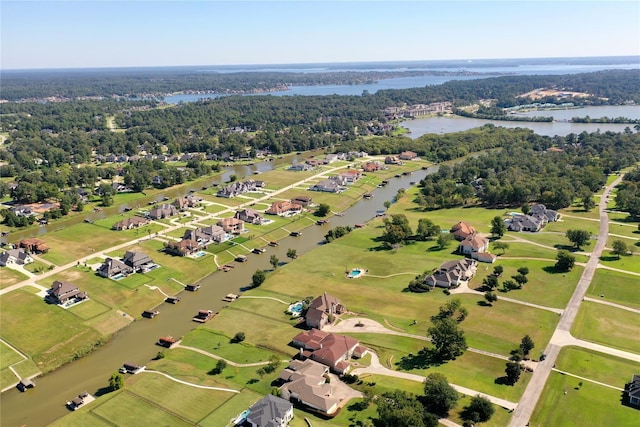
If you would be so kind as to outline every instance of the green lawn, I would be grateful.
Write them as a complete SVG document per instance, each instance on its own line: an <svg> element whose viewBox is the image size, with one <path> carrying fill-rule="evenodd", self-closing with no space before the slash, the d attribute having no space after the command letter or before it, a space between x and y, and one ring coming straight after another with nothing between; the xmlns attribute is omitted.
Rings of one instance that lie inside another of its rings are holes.
<svg viewBox="0 0 640 427"><path fill-rule="evenodd" d="M638 373L638 364L628 360L619 358L583 348L570 346L562 348L556 362L557 369L586 378L616 387L623 388L626 383L630 381L633 375Z"/></svg>
<svg viewBox="0 0 640 427"><path fill-rule="evenodd" d="M0 267L0 290L20 282L28 279L28 277L23 273L16 270L5 267Z"/></svg>
<svg viewBox="0 0 640 427"><path fill-rule="evenodd" d="M597 269L587 293L588 297L601 298L605 301L609 301L634 308L640 308L640 287L637 286L639 279L637 276L604 269Z"/></svg>
<svg viewBox="0 0 640 427"><path fill-rule="evenodd" d="M89 299L68 309L68 311L74 314L80 318L84 320L88 320L93 318L99 315L107 312L111 310L110 308L93 299Z"/></svg>
<svg viewBox="0 0 640 427"><path fill-rule="evenodd" d="M73 359L75 354L81 354L87 352L103 338L97 331L84 325L71 313L56 306L45 303L42 299L23 288L3 295L0 305L0 324L2 324L2 337L25 354L29 355L38 365L42 371L47 372ZM66 326L60 329L61 324Z"/></svg>
<svg viewBox="0 0 640 427"><path fill-rule="evenodd" d="M41 274L45 271L47 271L49 267L49 265L39 261L34 261L34 262L24 265L25 270L26 270L36 275Z"/></svg>
<svg viewBox="0 0 640 427"><path fill-rule="evenodd" d="M241 343L230 343L231 339L235 334L224 335L217 332L201 328L197 328L185 336L182 340L181 344L187 346L198 348L236 363L243 363L266 362L274 353L253 346L245 342ZM288 357L288 354L276 354L279 358L284 359Z"/></svg>
<svg viewBox="0 0 640 427"><path fill-rule="evenodd" d="M109 424L124 427L129 426L140 425L141 421L148 426L174 426L179 427L192 425L189 421L173 415L150 402L126 390L114 397L94 408L91 408L91 412L96 415L109 422ZM156 393L161 396L164 393Z"/></svg>
<svg viewBox="0 0 640 427"><path fill-rule="evenodd" d="M200 421L198 425L205 427L219 427L224 422L235 418L246 409L255 403L263 397L263 395L252 391L248 389L244 389L241 393L235 394L228 394L229 396L227 400L213 411L210 415Z"/></svg>
<svg viewBox="0 0 640 427"><path fill-rule="evenodd" d="M16 363L24 360L22 356L14 351L14 350L10 348L2 342L0 342L0 370L3 370Z"/></svg>
<svg viewBox="0 0 640 427"><path fill-rule="evenodd" d="M546 384L540 399L531 418L530 425L534 427L559 426L630 426L637 425L638 417L638 411L621 404L622 392L584 381L582 386L578 386L579 379L552 372ZM567 394L563 394L566 389Z"/></svg>
<svg viewBox="0 0 640 427"><path fill-rule="evenodd" d="M637 353L640 353L640 314L625 311L617 308L586 301L582 303L571 332L577 338Z"/></svg>
<svg viewBox="0 0 640 427"><path fill-rule="evenodd" d="M604 266L640 274L640 255L623 256L619 258L617 256L613 256L605 252L600 258L600 263Z"/></svg>

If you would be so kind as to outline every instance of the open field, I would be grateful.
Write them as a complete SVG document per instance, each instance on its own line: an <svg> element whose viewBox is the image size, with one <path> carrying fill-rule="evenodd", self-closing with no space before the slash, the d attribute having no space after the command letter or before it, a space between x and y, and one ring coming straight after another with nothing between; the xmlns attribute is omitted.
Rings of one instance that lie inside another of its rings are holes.
<svg viewBox="0 0 640 427"><path fill-rule="evenodd" d="M24 274L16 270L5 267L0 267L0 289L5 288L20 282L29 278Z"/></svg>
<svg viewBox="0 0 640 427"><path fill-rule="evenodd" d="M73 359L74 354L81 354L89 351L103 339L97 331L84 325L72 314L58 307L47 304L39 297L29 292L25 289L20 289L3 296L1 301L0 320L2 327L2 337L12 345L31 357L37 362L40 369L45 372L52 370ZM62 323L65 327L61 328Z"/></svg>
<svg viewBox="0 0 640 427"><path fill-rule="evenodd" d="M540 399L532 415L530 423L531 427L561 426L565 425L584 426L634 426L637 422L637 410L621 404L622 392L584 381L582 386L577 385L582 381L556 372L551 372ZM564 390L568 391L566 396Z"/></svg>
<svg viewBox="0 0 640 427"><path fill-rule="evenodd" d="M600 263L604 266L640 274L640 255L635 255L618 257L614 255L610 255L606 250L600 258ZM638 247L632 246L636 249Z"/></svg>
<svg viewBox="0 0 640 427"><path fill-rule="evenodd" d="M140 420L144 420L145 424L150 426L155 425L177 426L178 427L191 425L186 419L182 419L177 416L173 415L157 406L153 403L126 390L114 397L94 408L91 408L91 412L96 415L112 424L119 426L126 426L139 425Z"/></svg>
<svg viewBox="0 0 640 427"><path fill-rule="evenodd" d="M593 280L587 292L588 297L601 298L605 301L609 301L634 308L640 308L640 287L637 282L640 280L637 276L604 269L598 269L595 273Z"/></svg>
<svg viewBox="0 0 640 427"><path fill-rule="evenodd" d="M253 346L245 342L239 343L231 343L232 335L227 336L204 328L197 328L183 338L181 345L198 348L221 357L227 360L237 363L244 363L267 362L274 353ZM276 354L280 358L286 358L289 354Z"/></svg>
<svg viewBox="0 0 640 427"><path fill-rule="evenodd" d="M626 383L630 381L633 375L637 373L638 367L637 363L624 359L619 358L594 351L578 347L569 346L562 349L556 361L556 365L557 369L586 378L616 387L623 388Z"/></svg>
<svg viewBox="0 0 640 427"><path fill-rule="evenodd" d="M595 303L588 301L584 301L581 306L571 331L575 337L605 345L637 353L640 353L640 341L638 338L640 335L640 314L628 312L617 308Z"/></svg>

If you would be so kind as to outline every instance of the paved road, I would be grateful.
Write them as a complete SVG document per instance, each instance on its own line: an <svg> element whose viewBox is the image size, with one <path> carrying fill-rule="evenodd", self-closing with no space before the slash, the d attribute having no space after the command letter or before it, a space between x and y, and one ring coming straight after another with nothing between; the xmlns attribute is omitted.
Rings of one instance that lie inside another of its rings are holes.
<svg viewBox="0 0 640 427"><path fill-rule="evenodd" d="M554 332L554 336L563 335L562 331L570 334L570 329L576 317L581 304L598 266L600 256L605 247L608 235L608 218L606 210L606 202L611 192L622 179L621 175L604 190L599 204L600 216L600 227L597 241L576 288ZM539 364L526 388L518 406L514 412L509 427L523 427L528 425L530 418L543 390L545 384L555 363L562 345L561 340L559 345L555 344L552 337L552 342L546 347L546 360Z"/></svg>

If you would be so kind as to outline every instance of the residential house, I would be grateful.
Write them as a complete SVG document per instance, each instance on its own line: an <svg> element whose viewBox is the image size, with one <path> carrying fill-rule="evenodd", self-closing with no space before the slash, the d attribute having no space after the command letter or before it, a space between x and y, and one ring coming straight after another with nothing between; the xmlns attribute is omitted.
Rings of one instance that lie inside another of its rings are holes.
<svg viewBox="0 0 640 427"><path fill-rule="evenodd" d="M465 258L461 260L448 261L441 264L437 271L425 278L423 283L431 287L454 288L464 283L467 283L475 274L477 270L477 261L472 259Z"/></svg>
<svg viewBox="0 0 640 427"><path fill-rule="evenodd" d="M309 189L311 191L325 192L332 193L338 193L343 192L345 188L340 185L340 180L331 179L327 179L312 185Z"/></svg>
<svg viewBox="0 0 640 427"><path fill-rule="evenodd" d="M219 220L217 224L219 226L227 233L232 234L240 234L244 232L244 221L241 220L234 217L229 218L224 218Z"/></svg>
<svg viewBox="0 0 640 427"><path fill-rule="evenodd" d="M305 160L305 163L313 168L315 168L321 166L323 163L323 161L313 158L309 158Z"/></svg>
<svg viewBox="0 0 640 427"><path fill-rule="evenodd" d="M33 211L32 207L24 205L16 205L10 207L9 210L18 216L30 216L35 215L37 214Z"/></svg>
<svg viewBox="0 0 640 427"><path fill-rule="evenodd" d="M220 226L214 225L204 227L199 227L195 229L186 230L183 236L183 240L191 240L197 242L198 246L201 248L213 243L220 243L224 242L228 238L225 232Z"/></svg>
<svg viewBox="0 0 640 427"><path fill-rule="evenodd" d="M520 232L521 231L536 232L540 230L543 226L544 222L538 218L528 215L515 215L508 221L507 228L510 231Z"/></svg>
<svg viewBox="0 0 640 427"><path fill-rule="evenodd" d="M32 253L45 253L50 249L45 242L39 239L35 238L28 238L21 240L18 244L19 248L23 248Z"/></svg>
<svg viewBox="0 0 640 427"><path fill-rule="evenodd" d="M245 181L237 181L230 184L224 187L218 191L216 195L219 197L232 198L244 193L258 191L266 186L264 181L250 179Z"/></svg>
<svg viewBox="0 0 640 427"><path fill-rule="evenodd" d="M351 157L356 158L361 158L368 157L368 153L363 151L355 151L351 152L348 152L347 154L347 158Z"/></svg>
<svg viewBox="0 0 640 427"><path fill-rule="evenodd" d="M291 165L288 169L288 170L295 171L308 171L313 170L313 166L306 163L296 163Z"/></svg>
<svg viewBox="0 0 640 427"><path fill-rule="evenodd" d="M360 357L365 356L368 350L360 345L357 339L350 337L326 332L316 329L311 329L313 330L301 332L292 339L292 345L299 349L302 357L308 358L327 366L334 372L341 374L347 373L350 368L349 360L359 349L357 353Z"/></svg>
<svg viewBox="0 0 640 427"><path fill-rule="evenodd" d="M97 273L101 276L105 278L112 278L119 275L126 276L134 272L134 269L120 260L108 257L102 265L98 268Z"/></svg>
<svg viewBox="0 0 640 427"><path fill-rule="evenodd" d="M72 284L68 282L54 281L51 287L47 292L46 299L56 304L63 304L71 300L83 300L88 298L88 294L79 290L79 288Z"/></svg>
<svg viewBox="0 0 640 427"><path fill-rule="evenodd" d="M283 370L279 377L280 380L286 382L280 387L282 398L299 403L324 414L331 415L337 411L340 399L333 395L333 387L327 382L326 377L329 371L328 367L309 359L303 361L295 360L291 361L288 367Z"/></svg>
<svg viewBox="0 0 640 427"><path fill-rule="evenodd" d="M178 214L178 211L176 207L170 204L163 204L153 209L148 213L148 217L154 220L164 219Z"/></svg>
<svg viewBox="0 0 640 427"><path fill-rule="evenodd" d="M632 380L629 384L627 390L626 390L628 394L629 398L629 404L634 406L640 408L640 375L635 374L637 375L633 375Z"/></svg>
<svg viewBox="0 0 640 427"><path fill-rule="evenodd" d="M379 162L375 161L365 163L362 167L363 171L366 172L374 172L379 170L383 167L382 166Z"/></svg>
<svg viewBox="0 0 640 427"><path fill-rule="evenodd" d="M293 198L292 197L291 202L302 206L303 207L307 207L311 205L313 200L312 197L306 196L297 196Z"/></svg>
<svg viewBox="0 0 640 427"><path fill-rule="evenodd" d="M451 228L450 232L454 237L458 241L463 241L468 237L477 233L476 229L467 223L462 221L460 221L455 225Z"/></svg>
<svg viewBox="0 0 640 427"><path fill-rule="evenodd" d="M264 218L262 214L254 209L247 208L236 212L233 217L247 223L258 225L262 225Z"/></svg>
<svg viewBox="0 0 640 427"><path fill-rule="evenodd" d="M112 229L120 231L125 230L130 230L128 229L137 228L149 224L149 219L135 216L134 217L128 218L118 222L112 226Z"/></svg>
<svg viewBox="0 0 640 427"><path fill-rule="evenodd" d="M529 215L530 215L539 219L544 222L555 222L559 220L559 215L557 211L553 210L547 209L545 205L541 204L537 204L530 207Z"/></svg>
<svg viewBox="0 0 640 427"><path fill-rule="evenodd" d="M398 157L394 156L386 156L385 159L384 163L386 164L401 165L402 165L402 162Z"/></svg>
<svg viewBox="0 0 640 427"><path fill-rule="evenodd" d="M316 298L310 303L305 316L306 325L311 328L321 329L330 322L330 318L343 313L347 310L345 308L341 303L339 299L326 293Z"/></svg>
<svg viewBox="0 0 640 427"><path fill-rule="evenodd" d="M293 417L293 406L289 401L273 395L269 394L248 408L247 415L243 426L260 427L287 427L289 422Z"/></svg>
<svg viewBox="0 0 640 427"><path fill-rule="evenodd" d="M191 195L179 198L176 198L172 204L175 207L180 210L197 207L202 200L202 198Z"/></svg>
<svg viewBox="0 0 640 427"><path fill-rule="evenodd" d="M302 212L303 208L300 204L289 201L280 201L276 202L273 202L269 209L265 211L266 214L284 216L291 216L296 214Z"/></svg>
<svg viewBox="0 0 640 427"><path fill-rule="evenodd" d="M153 264L153 260L149 256L142 252L128 251L125 254L123 261L126 265L132 268L136 271L140 269L143 269L150 264Z"/></svg>
<svg viewBox="0 0 640 427"><path fill-rule="evenodd" d="M348 184L352 184L354 183L359 179L360 179L362 175L360 171L355 169L350 169L338 175Z"/></svg>
<svg viewBox="0 0 640 427"><path fill-rule="evenodd" d="M399 159L402 160L413 160L418 157L418 154L412 151L402 151L398 156Z"/></svg>
<svg viewBox="0 0 640 427"><path fill-rule="evenodd" d="M475 253L480 253L487 252L489 247L489 240L486 238L481 236L477 233L470 235L461 242L458 249L461 254L468 255L472 255Z"/></svg>
<svg viewBox="0 0 640 427"><path fill-rule="evenodd" d="M165 251L174 255L183 256L190 255L199 251L200 247L196 241L189 239L183 239L178 242L165 242L164 247Z"/></svg>
<svg viewBox="0 0 640 427"><path fill-rule="evenodd" d="M23 265L31 263L35 260L23 249L11 249L0 254L0 266L15 265Z"/></svg>

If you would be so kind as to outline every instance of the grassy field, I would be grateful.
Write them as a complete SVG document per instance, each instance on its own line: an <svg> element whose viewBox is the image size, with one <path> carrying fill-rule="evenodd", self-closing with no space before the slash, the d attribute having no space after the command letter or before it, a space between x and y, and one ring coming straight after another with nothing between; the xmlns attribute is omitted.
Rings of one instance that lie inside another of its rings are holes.
<svg viewBox="0 0 640 427"><path fill-rule="evenodd" d="M73 359L74 354L81 354L87 352L102 339L101 335L95 330L84 325L71 313L58 307L47 304L39 297L23 288L2 296L0 318L2 326L2 337L25 354L33 358L44 373L51 370ZM67 325L60 329L61 324Z"/></svg>
<svg viewBox="0 0 640 427"><path fill-rule="evenodd" d="M578 426L630 426L637 425L638 415L637 410L621 404L622 392L584 381L582 386L578 386L579 379L552 372L546 384L540 399L529 422L532 427L563 426L567 425ZM563 394L566 389L567 394Z"/></svg>
<svg viewBox="0 0 640 427"><path fill-rule="evenodd" d="M564 347L561 351L556 361L556 365L557 369L586 378L616 387L623 388L626 383L630 381L633 375L637 373L638 367L637 363L623 359L586 349L577 347Z"/></svg>
<svg viewBox="0 0 640 427"><path fill-rule="evenodd" d="M23 273L16 270L5 267L0 267L0 289L3 289L27 279L29 278Z"/></svg>
<svg viewBox="0 0 640 427"><path fill-rule="evenodd" d="M173 415L157 406L154 403L126 390L117 395L96 407L91 409L92 413L107 421L112 425L125 426L139 425L140 421L144 419L144 424L150 426L158 425L182 427L192 425L189 421Z"/></svg>
<svg viewBox="0 0 640 427"><path fill-rule="evenodd" d="M640 354L640 314L634 313L592 302L586 301L582 304L571 331L574 337L633 352Z"/></svg>
<svg viewBox="0 0 640 427"><path fill-rule="evenodd" d="M637 286L639 278L636 276L604 269L597 269L587 293L588 296L596 298L603 298L604 301L609 301L634 308L640 308L640 287Z"/></svg>
<svg viewBox="0 0 640 427"><path fill-rule="evenodd" d="M600 263L604 266L640 274L640 255L623 256L619 258L615 256L610 255L605 252L600 258Z"/></svg>

